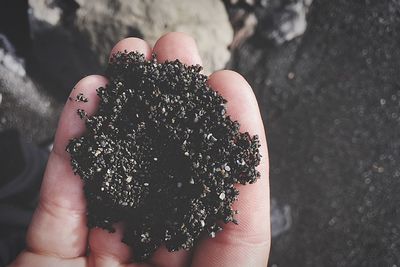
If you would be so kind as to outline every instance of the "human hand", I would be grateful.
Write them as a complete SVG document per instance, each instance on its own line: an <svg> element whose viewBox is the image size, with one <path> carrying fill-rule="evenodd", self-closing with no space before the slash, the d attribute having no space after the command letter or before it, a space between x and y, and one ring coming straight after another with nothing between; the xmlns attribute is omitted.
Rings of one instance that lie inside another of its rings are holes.
<svg viewBox="0 0 400 267"><path fill-rule="evenodd" d="M116 225L116 233L111 233L99 228L89 230L86 225L86 203L83 191L83 184L79 177L74 175L70 163L70 156L65 150L70 139L81 136L85 129L84 121L80 119L76 112L80 108L85 110L89 116L95 113L99 99L96 94L96 89L107 84L107 78L97 75L87 76L78 82L71 94L74 99L78 93L83 93L90 101L84 104L76 101L67 101L60 119L52 153L49 158L41 189L40 200L27 233L27 248L17 258L11 266L16 267L24 266L37 267L55 266L60 267L114 267L152 267L174 267L188 266L201 267L235 267L259 267L267 265L270 245L270 233L268 163L267 145L263 125L256 100L251 88L242 76L232 71L223 70L213 73L209 78L208 84L228 100L227 111L232 119L239 121L242 132L248 131L252 135L257 134L260 138L262 159L258 168L262 177L254 184L237 186L240 192L239 199L233 206L240 212L237 216L240 225L230 224L223 225L224 230L218 233L215 238L204 238L190 251L181 250L169 253L165 247L158 249L149 261L142 263L131 263L131 248L121 242L123 224ZM128 38L121 41L112 49L111 54L121 51L139 51L149 59L152 52L156 53L159 62L178 59L187 65L202 64L194 39L182 33L169 33L159 39L152 50L146 42L137 38Z"/></svg>

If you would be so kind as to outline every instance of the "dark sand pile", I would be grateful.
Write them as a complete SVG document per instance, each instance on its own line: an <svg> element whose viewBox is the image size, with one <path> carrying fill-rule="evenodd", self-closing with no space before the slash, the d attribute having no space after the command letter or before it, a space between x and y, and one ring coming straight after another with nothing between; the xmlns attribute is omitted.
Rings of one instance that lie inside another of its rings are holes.
<svg viewBox="0 0 400 267"><path fill-rule="evenodd" d="M87 131L82 137L71 140L67 148L72 157L71 162L74 170L85 182L85 191L88 207L88 227L100 227L113 231L112 223L124 221L126 226L123 241L133 247L136 260L143 260L149 257L160 245L165 244L170 251L181 249L190 249L203 234L213 237L222 229L217 223L221 221L237 223L233 216L238 212L232 209L232 203L237 199L239 192L233 185L238 184L254 183L259 176L259 172L254 168L260 163L259 144L258 137L239 132L239 124L226 115L225 100L206 84L207 76L200 74L201 66L186 66L178 61L159 63L154 58L148 62L143 55L136 53L119 53L112 58L107 71L109 83L105 88L98 88L98 94L101 99L97 114L88 118L83 110L78 111L81 117L86 120ZM83 96L79 96L80 101L87 101Z"/></svg>

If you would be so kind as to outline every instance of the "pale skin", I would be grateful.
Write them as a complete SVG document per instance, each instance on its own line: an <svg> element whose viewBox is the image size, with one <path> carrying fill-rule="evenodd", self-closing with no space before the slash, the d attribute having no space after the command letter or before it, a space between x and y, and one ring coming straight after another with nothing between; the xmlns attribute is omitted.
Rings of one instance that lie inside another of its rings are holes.
<svg viewBox="0 0 400 267"><path fill-rule="evenodd" d="M221 70L210 75L208 82L210 86L228 100L227 109L228 114L241 125L240 131L247 131L252 135L256 134L260 137L262 160L258 167L262 177L253 185L238 186L240 193L239 200L234 204L234 208L239 210L237 217L239 225L232 224L223 225L224 230L218 233L215 238L204 238L190 251L181 250L170 254L164 247L159 248L147 263L132 263L132 251L136 248L130 248L121 242L123 227L122 223L116 225L117 232L113 234L98 228L88 230L86 223L86 206L82 188L83 184L79 177L73 174L70 164L70 155L64 150L70 139L82 135L85 130L84 123L75 112L79 108L83 109L90 115L95 113L99 99L96 94L96 89L108 83L105 77L97 75L88 76L79 81L71 92L71 97L75 98L77 94L82 93L89 99L88 103L67 101L61 116L55 138L54 146L49 158L42 185L39 204L35 212L27 234L27 247L10 266L17 267L23 266L36 267L158 267L261 267L267 265L270 246L269 188L269 169L266 137L257 102L250 86L242 76L233 71ZM152 48L143 40L136 38L128 38L118 42L112 50L111 55L119 51L139 51L149 59L153 51L160 62L177 59L189 65L202 63L194 39L184 33L168 33L160 38Z"/></svg>

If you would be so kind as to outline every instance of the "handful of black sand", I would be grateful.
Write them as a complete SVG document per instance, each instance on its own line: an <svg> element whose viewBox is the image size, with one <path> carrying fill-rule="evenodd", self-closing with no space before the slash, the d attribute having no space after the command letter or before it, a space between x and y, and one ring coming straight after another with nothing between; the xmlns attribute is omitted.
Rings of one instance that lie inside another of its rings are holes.
<svg viewBox="0 0 400 267"><path fill-rule="evenodd" d="M213 237L221 230L220 221L237 223L235 217L236 211L232 209L232 203L237 200L239 192L233 185L238 184L254 183L260 175L256 168L260 161L259 144L258 137L239 132L239 124L226 115L225 100L207 85L207 76L200 74L201 66L186 66L178 61L158 63L155 58L147 60L140 53L117 53L111 60L107 69L108 85L97 90L100 101L97 113L89 118L83 110L77 110L81 117L85 119L87 130L83 136L70 141L67 150L71 155L72 170L84 180L84 191L87 199L88 223L89 228L100 227L113 231L112 223L121 221L125 222L124 242L134 248L135 259L139 261L149 258L158 247L163 244L171 251L182 249L190 249L205 234Z"/></svg>

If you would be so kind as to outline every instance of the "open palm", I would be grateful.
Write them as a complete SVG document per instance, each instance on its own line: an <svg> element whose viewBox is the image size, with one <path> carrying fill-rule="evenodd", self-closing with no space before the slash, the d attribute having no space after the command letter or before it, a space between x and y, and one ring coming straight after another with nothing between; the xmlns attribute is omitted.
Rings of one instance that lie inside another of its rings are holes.
<svg viewBox="0 0 400 267"><path fill-rule="evenodd" d="M224 230L216 235L214 239L208 238L202 240L190 251L181 250L170 254L164 246L156 251L150 260L144 263L131 263L132 253L131 248L121 242L123 224L116 225L117 233L111 233L99 228L89 230L86 225L86 203L82 189L83 185L79 177L74 175L70 163L70 155L64 150L71 138L81 136L85 129L84 123L76 113L77 108L82 108L90 115L95 114L99 99L96 94L96 89L108 83L105 77L97 75L88 76L79 81L70 97L75 98L77 94L82 93L90 100L86 104L74 101L67 101L60 119L53 149L49 158L41 190L40 200L27 234L27 249L22 252L11 266L45 267L50 266L93 267L137 267L141 266L178 267L188 266L203 267L236 267L257 267L266 266L268 258L270 244L268 158L265 134L257 103L251 88L244 78L235 72L223 70L213 73L209 78L209 84L228 101L227 110L233 119L239 121L242 130L260 136L262 160L259 169L262 177L257 183L245 186L237 185L240 192L239 199L234 205L240 212L237 216L240 225L228 224L223 226ZM111 54L121 51L139 51L149 59L152 52L156 53L159 62L178 59L187 65L202 64L194 39L182 33L169 33L159 39L152 50L144 40L136 38L128 38L121 41L112 49Z"/></svg>

